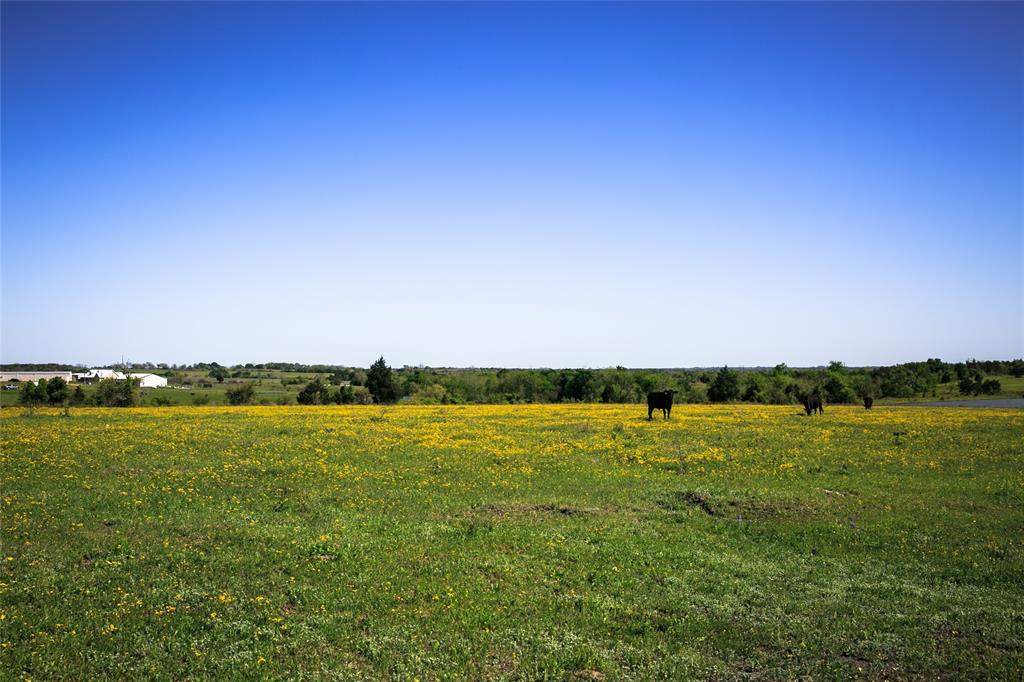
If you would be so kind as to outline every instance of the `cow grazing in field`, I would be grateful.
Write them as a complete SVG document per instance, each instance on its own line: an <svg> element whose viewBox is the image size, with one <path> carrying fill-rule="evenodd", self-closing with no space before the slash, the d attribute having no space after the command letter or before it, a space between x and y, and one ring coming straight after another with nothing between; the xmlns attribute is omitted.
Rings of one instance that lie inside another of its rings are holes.
<svg viewBox="0 0 1024 682"><path fill-rule="evenodd" d="M662 409L665 420L670 417L675 390L666 390L664 391L657 391L648 393L647 397L648 411L648 420L652 420L652 414L655 409Z"/></svg>
<svg viewBox="0 0 1024 682"><path fill-rule="evenodd" d="M871 409L873 405L873 397L869 396L865 396L863 400L864 400L864 405L865 409Z"/></svg>
<svg viewBox="0 0 1024 682"><path fill-rule="evenodd" d="M823 403L819 394L813 393L804 397L803 403L807 415L810 416L816 412L823 413Z"/></svg>

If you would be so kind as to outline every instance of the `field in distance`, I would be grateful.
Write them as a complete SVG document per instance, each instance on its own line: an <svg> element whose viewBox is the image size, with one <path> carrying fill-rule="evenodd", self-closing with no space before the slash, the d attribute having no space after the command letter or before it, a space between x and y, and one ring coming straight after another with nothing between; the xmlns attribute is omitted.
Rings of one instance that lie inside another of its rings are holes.
<svg viewBox="0 0 1024 682"><path fill-rule="evenodd" d="M1018 410L833 407L822 416L804 417L798 407L679 405L670 420L649 422L637 405L177 408L3 410L0 416L0 482L3 524L0 583L0 668L16 679L271 677L535 679L959 678L1017 679L1024 664L1024 412Z"/></svg>

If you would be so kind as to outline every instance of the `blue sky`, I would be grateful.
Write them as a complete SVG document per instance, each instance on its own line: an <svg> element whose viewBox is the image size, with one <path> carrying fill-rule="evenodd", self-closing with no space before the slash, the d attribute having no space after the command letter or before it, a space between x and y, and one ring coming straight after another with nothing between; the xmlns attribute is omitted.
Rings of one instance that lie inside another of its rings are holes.
<svg viewBox="0 0 1024 682"><path fill-rule="evenodd" d="M636 366L880 364L922 359L1007 358L1024 354L1024 4L634 4L2 3L2 361L7 362L216 361L227 363L279 360L367 365L382 353L392 364L475 366Z"/></svg>

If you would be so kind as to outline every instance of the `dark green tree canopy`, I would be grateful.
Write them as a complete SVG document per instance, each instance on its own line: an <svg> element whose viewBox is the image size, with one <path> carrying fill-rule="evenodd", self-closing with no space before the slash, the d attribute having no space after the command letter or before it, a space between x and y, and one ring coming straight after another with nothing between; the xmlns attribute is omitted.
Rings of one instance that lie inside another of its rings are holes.
<svg viewBox="0 0 1024 682"><path fill-rule="evenodd" d="M708 390L708 399L713 402L724 402L733 400L737 400L740 396L740 389L737 373L724 366L716 374Z"/></svg>
<svg viewBox="0 0 1024 682"><path fill-rule="evenodd" d="M376 403L393 403L397 398L397 392L391 368L387 366L382 355L378 360L371 365L367 374L366 385Z"/></svg>

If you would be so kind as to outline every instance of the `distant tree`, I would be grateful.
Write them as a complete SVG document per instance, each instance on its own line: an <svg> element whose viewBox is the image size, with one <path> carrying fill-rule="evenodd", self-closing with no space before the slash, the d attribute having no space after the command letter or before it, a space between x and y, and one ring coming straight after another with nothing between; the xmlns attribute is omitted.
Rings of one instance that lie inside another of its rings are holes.
<svg viewBox="0 0 1024 682"><path fill-rule="evenodd" d="M954 370L958 381L968 377L969 375L969 371L965 363L961 363L954 364Z"/></svg>
<svg viewBox="0 0 1024 682"><path fill-rule="evenodd" d="M316 377L305 385L299 392L297 396L297 403L304 405L317 405L332 402L330 389L324 385L320 378Z"/></svg>
<svg viewBox="0 0 1024 682"><path fill-rule="evenodd" d="M853 397L852 393L846 383L845 373L837 370L830 367L825 380L822 386L823 397L827 403L835 404L852 402Z"/></svg>
<svg viewBox="0 0 1024 682"><path fill-rule="evenodd" d="M251 403L255 396L255 388L251 382L246 382L227 389L225 394L227 400L230 405L245 405Z"/></svg>
<svg viewBox="0 0 1024 682"><path fill-rule="evenodd" d="M335 401L339 404L351 404L355 402L356 398L354 389L350 386L340 386L334 396Z"/></svg>
<svg viewBox="0 0 1024 682"><path fill-rule="evenodd" d="M833 372L841 375L845 375L847 371L846 365L840 361L831 361L827 369L828 372Z"/></svg>
<svg viewBox="0 0 1024 682"><path fill-rule="evenodd" d="M27 381L22 384L19 393L19 403L25 405L34 405L40 402L37 392L37 387L32 381Z"/></svg>
<svg viewBox="0 0 1024 682"><path fill-rule="evenodd" d="M887 397L909 398L919 392L918 376L903 364L893 367L887 368L881 376L879 388L882 396Z"/></svg>
<svg viewBox="0 0 1024 682"><path fill-rule="evenodd" d="M862 399L868 397L875 397L876 390L873 381L869 375L863 374L864 375L857 376L853 383L856 396Z"/></svg>
<svg viewBox="0 0 1024 682"><path fill-rule="evenodd" d="M130 407L138 404L138 380L129 378L121 381L113 379L104 379L99 382L93 395L93 401L97 406L106 407Z"/></svg>
<svg viewBox="0 0 1024 682"><path fill-rule="evenodd" d="M48 400L48 379L40 379L35 383L34 394L34 402L38 404L45 404Z"/></svg>
<svg viewBox="0 0 1024 682"><path fill-rule="evenodd" d="M977 394L980 389L980 385L969 376L966 376L958 381L958 388L961 395L966 395Z"/></svg>
<svg viewBox="0 0 1024 682"><path fill-rule="evenodd" d="M763 376L756 372L749 372L745 378L741 396L742 400L749 402L762 402L765 395L765 382Z"/></svg>
<svg viewBox="0 0 1024 682"><path fill-rule="evenodd" d="M377 361L372 364L367 373L366 386L376 403L393 403L397 398L397 392L391 368L387 366L382 355Z"/></svg>
<svg viewBox="0 0 1024 682"><path fill-rule="evenodd" d="M228 373L227 369L214 363L214 365L210 371L209 370L208 376L214 379L219 383L223 383L224 380L228 377Z"/></svg>
<svg viewBox="0 0 1024 682"><path fill-rule="evenodd" d="M69 397L69 390L66 381L60 377L55 377L46 385L47 402L53 405L57 405L65 403Z"/></svg>
<svg viewBox="0 0 1024 682"><path fill-rule="evenodd" d="M981 393L988 395L993 395L998 394L1001 390L1001 382L993 378L982 381L979 388Z"/></svg>
<svg viewBox="0 0 1024 682"><path fill-rule="evenodd" d="M594 372L587 369L565 370L559 380L560 387L559 394L559 399L565 401L587 401L593 399L594 383Z"/></svg>
<svg viewBox="0 0 1024 682"><path fill-rule="evenodd" d="M712 402L725 402L738 399L740 396L740 391L737 373L725 366L717 372L708 389L708 399Z"/></svg>
<svg viewBox="0 0 1024 682"><path fill-rule="evenodd" d="M86 401L86 396L85 392L79 384L72 393L70 399L71 404L78 406L83 405Z"/></svg>
<svg viewBox="0 0 1024 682"><path fill-rule="evenodd" d="M1024 377L1024 359L1016 359L1010 362L1008 370L1011 375L1018 378Z"/></svg>

